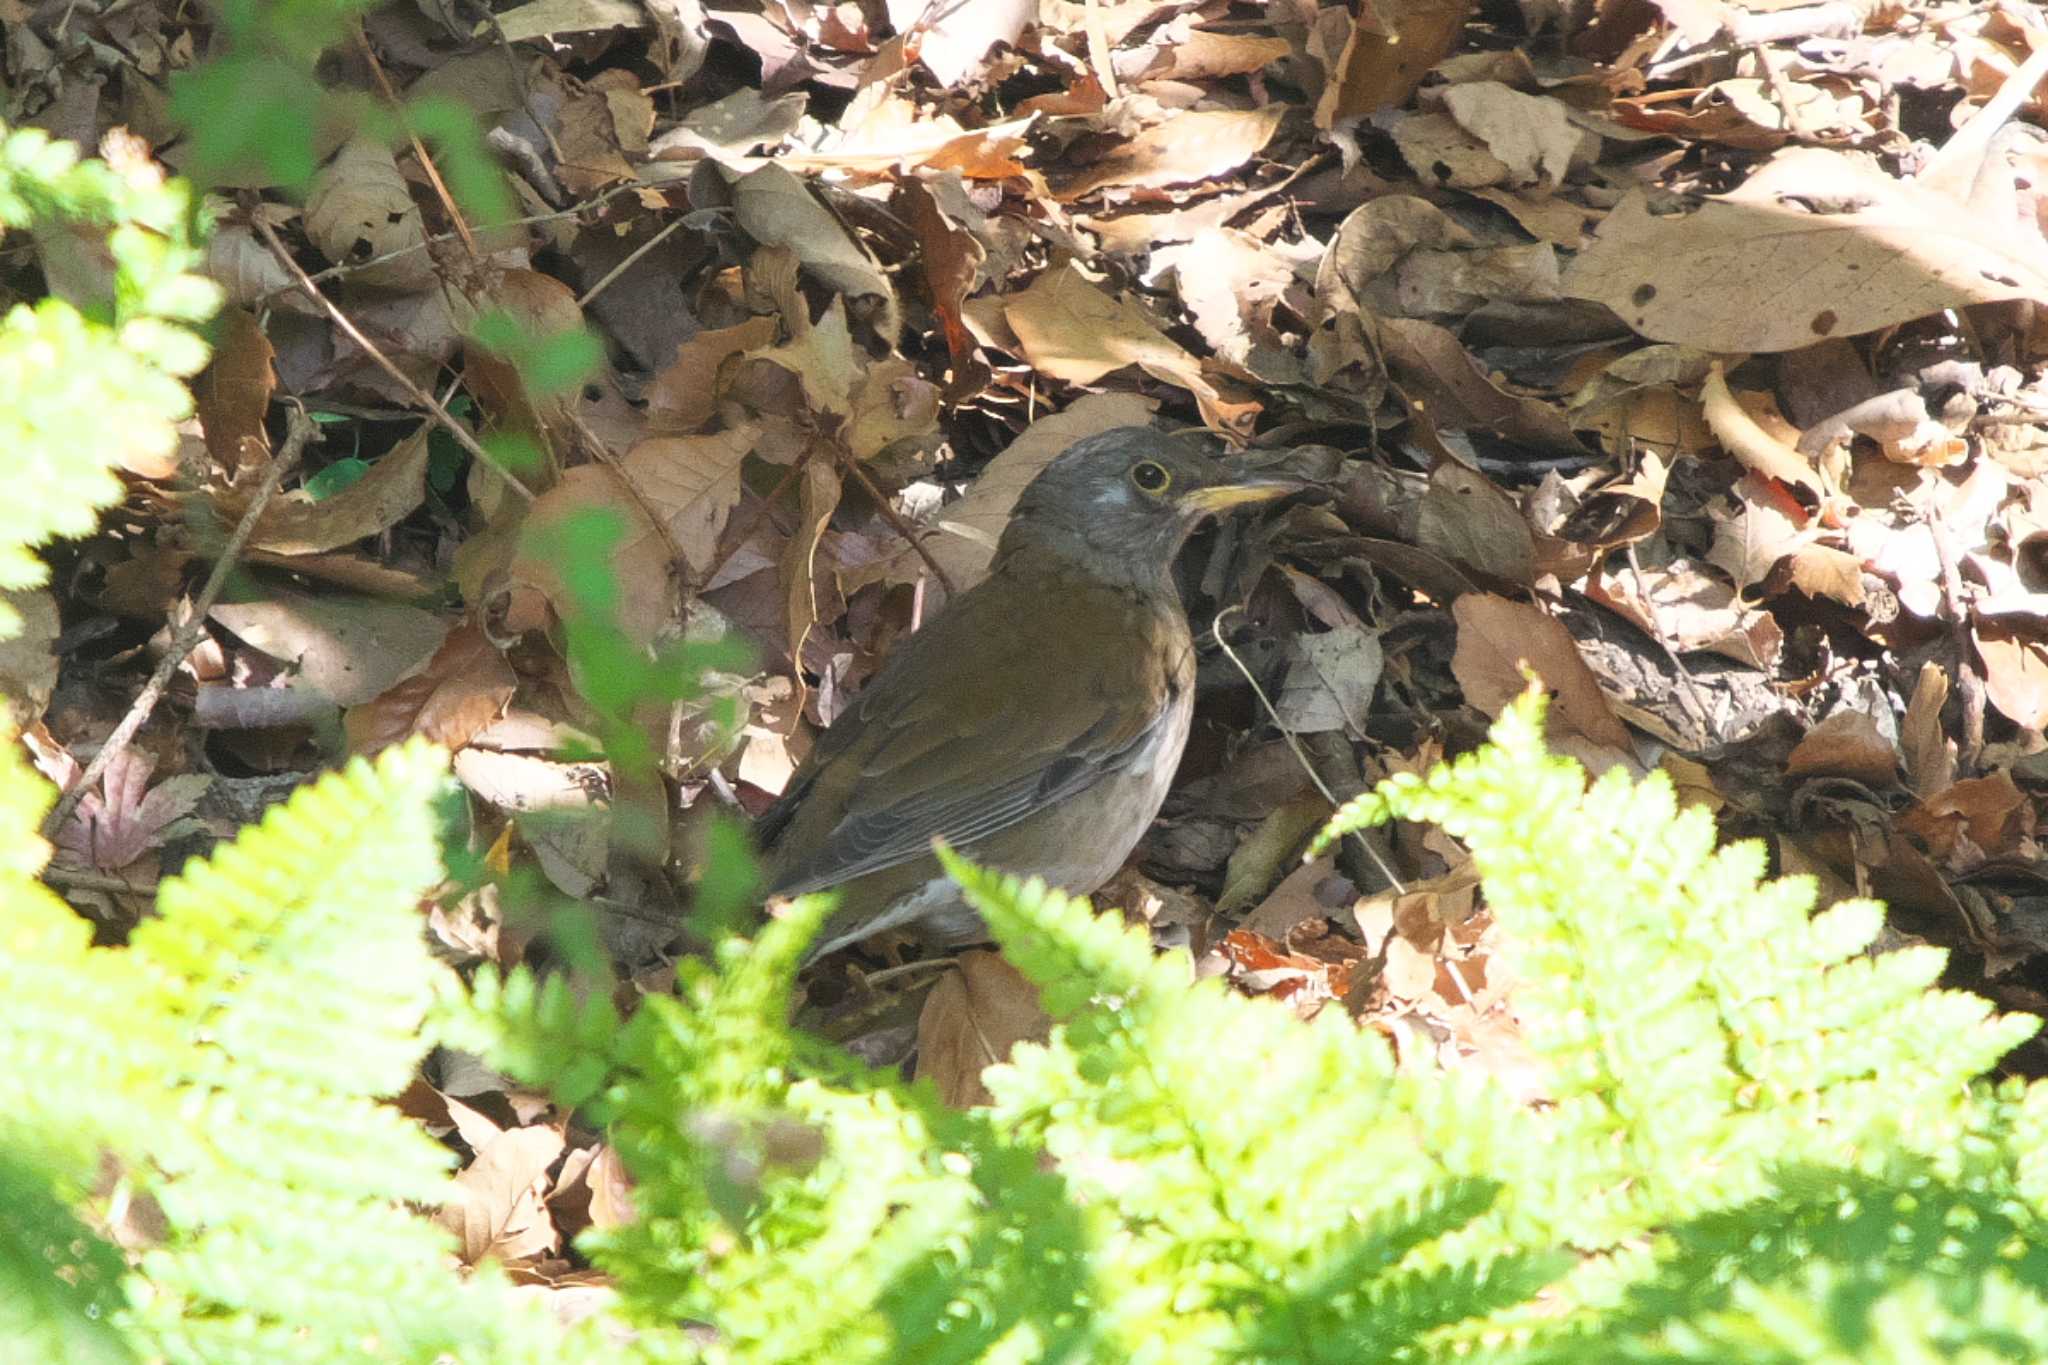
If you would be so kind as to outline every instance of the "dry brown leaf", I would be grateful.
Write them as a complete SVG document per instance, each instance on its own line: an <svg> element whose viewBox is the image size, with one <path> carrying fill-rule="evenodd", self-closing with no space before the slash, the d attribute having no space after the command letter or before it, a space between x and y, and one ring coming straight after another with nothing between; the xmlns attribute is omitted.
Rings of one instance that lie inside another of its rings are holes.
<svg viewBox="0 0 2048 1365"><path fill-rule="evenodd" d="M1925 840L1931 856L1941 861L1950 858L1966 838L1974 856L2009 854L2032 829L2032 805L2006 769L1987 776L1956 782L1899 817L1898 827Z"/></svg>
<svg viewBox="0 0 2048 1365"><path fill-rule="evenodd" d="M264 600L245 603L220 603L213 608L211 617L268 656L296 667L304 683L340 706L356 705L373 699L434 653L449 631L448 621L425 610L395 603L338 596L316 597L274 588Z"/></svg>
<svg viewBox="0 0 2048 1365"><path fill-rule="evenodd" d="M775 319L761 315L731 327L700 332L678 346L675 359L650 380L646 394L649 418L656 431L666 435L695 433L716 415L722 390L721 373L728 361L739 355L755 352L772 344L778 331Z"/></svg>
<svg viewBox="0 0 2048 1365"><path fill-rule="evenodd" d="M1680 558L1660 568L1600 573L1588 583L1588 595L1680 652L1712 651L1754 668L1774 671L1783 647L1784 635L1771 613L1743 603L1731 585L1701 570L1695 562Z"/></svg>
<svg viewBox="0 0 2048 1365"><path fill-rule="evenodd" d="M1285 39L1193 29L1181 40L1160 44L1141 68L1126 73L1122 60L1117 63L1119 77L1142 81L1161 80L1202 81L1255 72L1289 56L1293 48Z"/></svg>
<svg viewBox="0 0 2048 1365"><path fill-rule="evenodd" d="M435 1219L458 1238L463 1264L475 1265L487 1257L511 1262L556 1249L561 1243L543 1201L548 1169L565 1149L564 1136L553 1127L538 1125L504 1131L481 1147L474 1161L456 1177L454 1194Z"/></svg>
<svg viewBox="0 0 2048 1365"><path fill-rule="evenodd" d="M1191 390L1210 425L1229 431L1245 430L1258 410L1227 409L1198 359L1163 333L1134 298L1111 296L1085 277L1074 263L1068 262L1044 273L1026 290L1005 300L1004 314L1031 365L1044 374L1078 384L1091 384L1113 371L1135 364L1155 377Z"/></svg>
<svg viewBox="0 0 2048 1365"><path fill-rule="evenodd" d="M729 187L738 224L758 243L788 248L809 272L833 290L850 298L877 297L883 304L872 320L879 336L893 345L901 326L893 287L877 262L814 197L806 184L780 164L768 163L735 179Z"/></svg>
<svg viewBox="0 0 2048 1365"><path fill-rule="evenodd" d="M275 352L254 315L241 307L224 310L215 321L212 363L193 383L193 398L211 456L231 478L242 469L267 463L270 446L265 420L277 380L273 364Z"/></svg>
<svg viewBox="0 0 2048 1365"><path fill-rule="evenodd" d="M1431 472L1428 488L1418 505L1414 541L1418 547L1438 553L1457 564L1519 587L1533 582L1536 549L1533 536L1520 507L1482 473L1447 460Z"/></svg>
<svg viewBox="0 0 2048 1365"><path fill-rule="evenodd" d="M452 631L425 666L366 704L350 708L343 719L350 753L369 754L417 733L450 750L458 750L501 715L517 689L517 678L499 650L478 626L466 625Z"/></svg>
<svg viewBox="0 0 2048 1365"><path fill-rule="evenodd" d="M1363 738L1371 703L1385 660L1377 633L1352 624L1316 634L1298 634L1288 643L1288 667L1274 705L1276 719L1283 728L1298 733L1341 731Z"/></svg>
<svg viewBox="0 0 2048 1365"><path fill-rule="evenodd" d="M917 367L903 357L892 357L866 366L851 399L851 410L839 433L840 442L856 460L869 460L893 450L924 448L935 444L938 438L942 391L918 373Z"/></svg>
<svg viewBox="0 0 2048 1365"><path fill-rule="evenodd" d="M351 139L315 176L307 197L304 222L307 235L331 264L359 267L351 277L358 283L402 291L424 290L436 283L434 264L428 252L418 249L371 266L366 263L396 251L424 245L426 231L406 181L388 147L379 139L361 134Z"/></svg>
<svg viewBox="0 0 2048 1365"><path fill-rule="evenodd" d="M1958 747L1944 732L1941 713L1950 691L1949 677L1940 665L1930 661L1923 664L1900 728L1900 743L1910 788L1923 799L1946 789L1954 780Z"/></svg>
<svg viewBox="0 0 2048 1365"><path fill-rule="evenodd" d="M1706 559L1729 574L1737 589L1743 591L1765 580L1786 556L1809 544L1821 532L1804 526L1806 511L1790 498L1778 494L1760 475L1746 473L1733 487L1738 500L1734 511L1714 518L1714 539Z"/></svg>
<svg viewBox="0 0 2048 1365"><path fill-rule="evenodd" d="M1435 64L1454 50L1473 6L1472 0L1410 0L1398 6L1384 6L1374 0L1352 8L1347 31L1315 109L1315 127L1326 131L1407 100Z"/></svg>
<svg viewBox="0 0 2048 1365"><path fill-rule="evenodd" d="M1066 175L1049 176L1056 199L1072 200L1108 186L1156 188L1203 180L1229 172L1262 150L1277 130L1287 109L1276 103L1259 109L1198 111L1178 114L1139 133L1096 163Z"/></svg>
<svg viewBox="0 0 2048 1365"><path fill-rule="evenodd" d="M961 953L954 968L938 981L927 998L918 1022L918 1054L915 1077L933 1081L943 1102L959 1110L987 1104L992 1100L981 1079L985 1067L1006 1060L1019 1041L1043 1042L1049 1034L1052 1022L1041 1007L1036 989L996 953L980 949Z"/></svg>
<svg viewBox="0 0 2048 1365"><path fill-rule="evenodd" d="M1550 713L1551 739L1597 772L1617 762L1633 763L1633 745L1627 728L1616 716L1565 626L1534 606L1490 594L1471 593L1452 604L1459 632L1451 667L1469 702L1492 717L1526 690L1525 664L1556 697Z"/></svg>
<svg viewBox="0 0 2048 1365"><path fill-rule="evenodd" d="M61 630L61 616L50 590L38 588L0 593L0 715L10 719L15 730L29 729L42 719L59 678L59 662L53 650Z"/></svg>
<svg viewBox="0 0 2048 1365"><path fill-rule="evenodd" d="M621 463L622 471L662 521L691 571L702 574L710 566L727 519L740 498L742 464L753 450L760 429L748 423L715 435L651 438L632 448Z"/></svg>
<svg viewBox="0 0 2048 1365"><path fill-rule="evenodd" d="M2048 726L2048 650L2037 636L2023 633L2008 626L1985 623L1975 629L1975 645L1984 664L1987 696L1998 711L2026 730L2039 731Z"/></svg>
<svg viewBox="0 0 2048 1365"><path fill-rule="evenodd" d="M1527 95L1498 82L1482 81L1450 86L1443 91L1443 103L1462 128L1480 139L1506 169L1508 182L1515 187L1529 187L1544 195L1558 188L1580 150L1583 134L1570 120L1566 105L1555 99Z"/></svg>
<svg viewBox="0 0 2048 1365"><path fill-rule="evenodd" d="M796 377L812 413L844 418L851 410L853 386L871 362L853 346L843 298L835 297L817 323L801 328L789 343L748 352L748 359L774 364ZM794 307L800 311L805 305L797 299Z"/></svg>
<svg viewBox="0 0 2048 1365"><path fill-rule="evenodd" d="M1724 448L1747 468L1826 497L1827 489L1820 471L1796 447L1781 440L1765 429L1736 399L1726 382L1723 363L1716 359L1702 384L1701 399L1706 422Z"/></svg>
<svg viewBox="0 0 2048 1365"><path fill-rule="evenodd" d="M1820 775L1846 777L1880 790L1897 782L1898 755L1892 743L1879 730L1869 715L1852 708L1844 708L1829 715L1800 740L1787 758L1786 773L1795 777Z"/></svg>
<svg viewBox="0 0 2048 1365"><path fill-rule="evenodd" d="M1656 217L1642 192L1633 192L1607 217L1593 243L1576 257L1564 279L1570 294L1603 302L1645 337L1726 352L1785 352L1828 337L1854 335L1974 303L2048 297L2048 250L1938 192L1887 176L1872 163L1829 150L1801 147L1780 152L1736 190L1685 216Z"/></svg>
<svg viewBox="0 0 2048 1365"><path fill-rule="evenodd" d="M311 555L336 550L392 528L419 506L425 498L431 426L425 424L374 461L366 473L342 490L316 502L299 490L274 498L260 516L250 542L256 549L284 556Z"/></svg>

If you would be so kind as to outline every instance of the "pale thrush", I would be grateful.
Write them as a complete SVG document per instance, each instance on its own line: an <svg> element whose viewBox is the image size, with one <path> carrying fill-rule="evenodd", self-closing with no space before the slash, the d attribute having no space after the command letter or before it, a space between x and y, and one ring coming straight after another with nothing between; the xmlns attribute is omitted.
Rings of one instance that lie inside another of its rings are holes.
<svg viewBox="0 0 2048 1365"><path fill-rule="evenodd" d="M905 927L933 945L972 942L986 934L932 854L934 837L987 865L1079 893L1092 892L1117 871L1159 811L1188 737L1196 665L1189 624L1170 569L1189 532L1207 515L1299 489L1296 480L1236 470L1185 441L1134 426L1086 437L1050 462L1022 492L986 577L896 646L874 677L826 731L755 830L767 854L767 887L775 897L841 887L842 899L811 952L814 957L888 929Z"/></svg>

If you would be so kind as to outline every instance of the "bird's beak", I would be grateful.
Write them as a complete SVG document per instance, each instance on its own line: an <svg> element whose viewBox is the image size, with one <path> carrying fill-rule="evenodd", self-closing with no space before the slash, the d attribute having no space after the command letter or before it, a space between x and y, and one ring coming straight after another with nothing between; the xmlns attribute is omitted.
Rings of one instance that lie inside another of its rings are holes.
<svg viewBox="0 0 2048 1365"><path fill-rule="evenodd" d="M1184 510L1203 515L1219 514L1236 506L1272 500L1302 490L1309 485L1303 480L1279 475L1263 474L1248 474L1241 477L1192 489L1181 495L1179 501Z"/></svg>

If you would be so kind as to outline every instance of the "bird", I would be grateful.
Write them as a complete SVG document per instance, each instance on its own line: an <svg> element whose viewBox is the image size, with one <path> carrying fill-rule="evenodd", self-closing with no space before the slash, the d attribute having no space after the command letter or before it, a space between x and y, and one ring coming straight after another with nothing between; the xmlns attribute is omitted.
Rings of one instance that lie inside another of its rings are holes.
<svg viewBox="0 0 2048 1365"><path fill-rule="evenodd" d="M1020 493L986 575L893 649L874 676L820 736L779 797L754 825L770 900L838 887L840 899L806 956L808 962L889 929L906 930L930 947L957 947L987 939L986 930L933 854L935 838L987 866L1082 895L1095 891L1121 867L1164 802L1189 734L1195 678L1195 646L1171 566L1190 533L1206 517L1301 490L1302 480L1233 467L1186 439L1144 427L1120 427L1081 438L1049 462Z"/></svg>

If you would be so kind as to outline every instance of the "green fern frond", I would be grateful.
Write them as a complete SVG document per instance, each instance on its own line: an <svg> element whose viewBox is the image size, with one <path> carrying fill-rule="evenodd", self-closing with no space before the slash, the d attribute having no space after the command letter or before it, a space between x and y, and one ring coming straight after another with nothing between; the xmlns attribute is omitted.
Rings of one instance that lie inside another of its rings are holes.
<svg viewBox="0 0 2048 1365"><path fill-rule="evenodd" d="M796 970L831 901L808 897L751 943L731 939L717 949L717 964L684 963L678 997L650 997L623 1026L606 1006L517 974L478 993L481 1028L506 1040L492 1059L524 1076L589 1094L586 1112L602 1120L644 1192L642 1219L627 1227L586 1235L584 1245L640 1308L650 1340L679 1318L708 1322L718 1338L711 1359L868 1361L1053 1360L1067 1358L1090 1338L1089 1318L1081 1309L1090 1285L1082 1218L1032 1152L1007 1145L984 1122L945 1112L923 1091L906 1094L823 1045L794 1034L784 1024Z"/></svg>
<svg viewBox="0 0 2048 1365"><path fill-rule="evenodd" d="M1487 746L1426 778L1398 777L1341 811L1326 835L1392 817L1437 821L1470 847L1520 980L1527 1035L1553 1069L1543 1169L1512 1180L1526 1205L1545 1208L1557 1233L1588 1247L1615 1246L1646 1226L1759 1197L1773 1162L1852 1162L1860 1150L1904 1142L1931 1154L1942 1132L1960 1122L1969 1079L2039 1026L2032 1017L1994 1017L1979 997L1931 990L1943 957L1933 949L1861 957L1883 920L1879 906L1851 901L1814 917L1812 882L1796 878L1758 885L1764 866L1760 845L1716 846L1712 822L1702 809L1681 810L1661 773L1633 783L1617 770L1587 788L1576 764L1544 753L1541 699L1530 697L1504 711ZM1566 1173L1547 1155L1561 1146L1600 1157ZM1907 1110L1922 1137L1899 1132L1898 1116Z"/></svg>
<svg viewBox="0 0 2048 1365"><path fill-rule="evenodd" d="M1080 1199L1117 1209L1120 1229L1099 1251L1100 1277L1120 1290L1105 1306L1106 1326L1136 1355L1148 1340L1192 1356L1266 1350L1274 1324L1307 1313L1358 1351L1383 1353L1522 1297L1529 1287L1513 1275L1492 1276L1483 1261L1448 1267L1435 1244L1491 1206L1497 1186L1427 1142L1412 1083L1396 1076L1386 1045L1331 1010L1307 1025L1273 1001L1238 998L1213 981L1194 982L1185 956L1154 957L1145 936L1069 897L948 858L947 866L1012 960L1068 1018L1045 1046L1019 1045L1009 1063L986 1073L998 1125L1056 1156ZM1376 1316L1398 1301L1415 1316L1383 1334ZM1333 1272L1345 1279L1335 1307L1302 1302L1303 1294L1334 1292ZM1236 1103L1218 1089L1234 1082L1246 1088ZM1503 1132L1515 1126L1502 1107L1480 1103L1503 1118ZM1498 1297L1481 1286L1513 1284Z"/></svg>
<svg viewBox="0 0 2048 1365"><path fill-rule="evenodd" d="M80 1365L120 1365L136 1358L114 1321L126 1302L120 1283L126 1269L118 1252L87 1227L55 1192L68 1182L56 1173L31 1167L16 1149L0 1145L0 1204L8 1213L0 1222L0 1332L6 1359L76 1363Z"/></svg>
<svg viewBox="0 0 2048 1365"><path fill-rule="evenodd" d="M46 572L32 550L55 536L81 536L92 530L98 510L122 496L110 466L126 454L166 455L176 445L173 424L191 413L190 395L178 379L204 366L207 348L185 324L201 321L219 307L220 288L193 272L200 260L188 192L179 181L164 182L144 167L120 172L35 129L0 128L0 226L34 229L47 250L77 252L72 234L103 240L115 266L108 297L16 306L0 322L0 443L13 461L18 494L0 502L0 589L23 589L45 582ZM0 639L20 628L15 612L0 604Z"/></svg>

